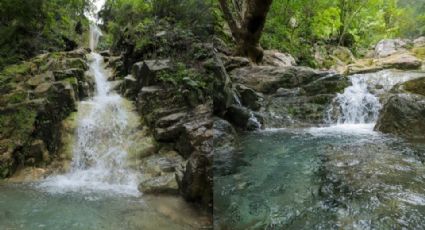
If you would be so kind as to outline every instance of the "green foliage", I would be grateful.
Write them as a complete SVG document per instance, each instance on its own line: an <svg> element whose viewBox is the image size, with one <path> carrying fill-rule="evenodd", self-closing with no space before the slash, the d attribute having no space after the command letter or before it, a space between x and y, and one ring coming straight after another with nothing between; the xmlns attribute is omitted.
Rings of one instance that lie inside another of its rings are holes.
<svg viewBox="0 0 425 230"><path fill-rule="evenodd" d="M175 86L183 86L183 85L191 87L195 89L205 89L207 86L207 79L206 79L195 70L193 69L188 68L184 63L177 63L175 69L172 71L161 71L159 75L157 76L163 81L168 82L174 85Z"/></svg>
<svg viewBox="0 0 425 230"><path fill-rule="evenodd" d="M320 14L315 15L312 23L313 35L319 38L324 39L335 36L338 30L341 26L342 25L340 19L340 9L336 7L330 7L326 9Z"/></svg>
<svg viewBox="0 0 425 230"><path fill-rule="evenodd" d="M107 42L113 46L118 46L122 39L123 32L128 36L127 39L137 41L136 48L140 48L150 44L153 34L156 30L155 25L159 25L165 21L174 27L184 30L190 30L199 36L207 36L212 33L214 18L212 13L209 9L211 4L209 1L199 0L180 0L182 1L165 0L141 1L135 0L107 0L105 5L99 14L104 23L103 29L110 34Z"/></svg>
<svg viewBox="0 0 425 230"><path fill-rule="evenodd" d="M289 52L297 59L300 64L313 65L313 48L315 44L350 45L353 51L366 48L382 39L401 37L414 38L425 34L425 2L420 0L301 0L274 0L269 13L260 45L267 49L277 49L284 52Z"/></svg>
<svg viewBox="0 0 425 230"><path fill-rule="evenodd" d="M76 33L75 29L78 23L82 26L89 24L84 15L85 10L89 9L91 4L89 0L0 0L0 69L5 66L15 63L33 56L38 53L44 50L50 51L67 49L80 39L80 34Z"/></svg>

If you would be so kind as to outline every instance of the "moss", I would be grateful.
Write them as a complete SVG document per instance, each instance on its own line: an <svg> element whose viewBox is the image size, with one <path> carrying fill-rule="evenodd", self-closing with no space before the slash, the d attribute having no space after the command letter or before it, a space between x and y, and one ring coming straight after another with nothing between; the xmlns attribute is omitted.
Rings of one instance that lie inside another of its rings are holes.
<svg viewBox="0 0 425 230"><path fill-rule="evenodd" d="M321 105L325 105L329 103L331 99L328 95L318 95L314 97L313 97L311 101L312 103Z"/></svg>
<svg viewBox="0 0 425 230"><path fill-rule="evenodd" d="M78 85L78 81L77 78L73 77L69 77L71 78L67 78L63 80L71 84L72 85Z"/></svg>
<svg viewBox="0 0 425 230"><path fill-rule="evenodd" d="M73 152L74 140L75 142L74 136L75 130L77 126L77 112L72 112L67 118L62 121L61 126L61 146L59 150L59 154L60 154L62 158L66 159L71 160L73 156Z"/></svg>
<svg viewBox="0 0 425 230"><path fill-rule="evenodd" d="M296 108L292 106L289 106L287 109L287 111L288 115L292 116L296 116L298 112Z"/></svg>
<svg viewBox="0 0 425 230"><path fill-rule="evenodd" d="M64 68L75 68L82 69L86 70L88 68L87 65L83 59L77 58L68 58L64 60Z"/></svg>
<svg viewBox="0 0 425 230"><path fill-rule="evenodd" d="M31 71L31 65L33 65L33 63L29 62L24 62L19 64L8 66L3 70L2 75L8 76L21 75L29 74Z"/></svg>
<svg viewBox="0 0 425 230"><path fill-rule="evenodd" d="M27 98L28 93L25 91L18 91L13 93L8 96L7 101L10 104L14 104L24 102Z"/></svg>
<svg viewBox="0 0 425 230"><path fill-rule="evenodd" d="M423 59L425 59L425 47L416 47L418 48L414 48L412 51L415 55L417 57Z"/></svg>
<svg viewBox="0 0 425 230"><path fill-rule="evenodd" d="M13 110L5 111L0 112L0 136L4 136L9 137L14 140L15 143L22 143L26 141L33 131L36 117L37 113L32 109L22 106Z"/></svg>
<svg viewBox="0 0 425 230"><path fill-rule="evenodd" d="M405 90L411 93L419 94L425 96L425 77L424 77L422 78L421 78L409 81L403 84Z"/></svg>

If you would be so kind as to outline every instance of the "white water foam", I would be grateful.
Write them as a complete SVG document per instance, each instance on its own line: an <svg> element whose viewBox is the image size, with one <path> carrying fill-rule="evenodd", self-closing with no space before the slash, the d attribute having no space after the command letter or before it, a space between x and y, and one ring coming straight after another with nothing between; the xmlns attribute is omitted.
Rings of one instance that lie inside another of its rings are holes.
<svg viewBox="0 0 425 230"><path fill-rule="evenodd" d="M332 123L332 114L336 112L338 115L336 122L338 124L374 124L377 120L382 106L379 99L380 95L387 93L397 84L401 83L423 76L423 73L417 72L410 72L391 70L385 70L380 72L365 74L357 74L350 77L352 85L346 88L343 93L337 95L337 96L334 100L328 114L328 120Z"/></svg>
<svg viewBox="0 0 425 230"><path fill-rule="evenodd" d="M376 122L378 118L381 105L378 97L369 92L367 78L367 76L363 75L356 75L351 77L352 86L347 87L342 94L338 94L334 102L338 107L339 111L339 115L337 120L337 124L368 124ZM331 111L334 109L333 107Z"/></svg>
<svg viewBox="0 0 425 230"><path fill-rule="evenodd" d="M314 128L310 129L313 135L332 134L341 134L341 135L353 133L354 134L376 134L373 129L378 119L380 111L382 107L379 97L384 94L389 92L395 85L401 83L423 76L423 73L391 70L385 70L380 72L365 74L357 74L350 77L352 85L346 88L343 93L337 95L328 111L327 123L332 124L332 125L328 127ZM336 115L336 118L332 117Z"/></svg>
<svg viewBox="0 0 425 230"><path fill-rule="evenodd" d="M336 124L324 127L318 127L310 128L309 127L308 132L314 136L339 135L343 136L360 135L378 135L378 133L373 130L375 125L374 123L370 123L368 124Z"/></svg>
<svg viewBox="0 0 425 230"><path fill-rule="evenodd" d="M89 57L90 61L90 67L89 71L94 77L96 85L96 95L89 101L81 102L79 106L78 125L76 132L76 141L73 147L73 158L71 169L67 174L48 177L39 186L51 192L97 192L101 191L127 195L140 195L137 188L138 182L137 175L127 167L128 163L127 157L132 133L137 128L137 124L129 122L129 118L136 115L132 114L125 105L125 100L119 95L110 91L111 87L107 79L107 72L104 66L103 57L96 53L92 52Z"/></svg>

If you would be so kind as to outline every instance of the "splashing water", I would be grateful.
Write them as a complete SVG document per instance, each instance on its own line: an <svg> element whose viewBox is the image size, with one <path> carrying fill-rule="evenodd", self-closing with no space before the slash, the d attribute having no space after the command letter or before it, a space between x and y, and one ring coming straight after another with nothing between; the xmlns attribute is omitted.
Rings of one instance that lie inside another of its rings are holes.
<svg viewBox="0 0 425 230"><path fill-rule="evenodd" d="M105 69L102 55L92 52L89 56L90 62L90 67L89 71L94 77L96 85L96 96L90 100L81 102L79 106L79 117L74 146L73 147L73 159L70 172L64 175L53 176L46 179L40 186L54 192L65 192L69 191L88 192L105 191L130 195L138 195L137 184L137 175L127 167L127 150L131 145L130 138L133 132L137 129L138 123L137 115L132 113L128 107L126 101L122 97L115 93L110 91L111 87L107 79L108 72ZM92 33L91 41L97 41L100 31L97 27ZM90 44L95 48L96 42Z"/></svg>
<svg viewBox="0 0 425 230"><path fill-rule="evenodd" d="M336 120L331 117L336 114L337 115L336 122L338 125L347 124L375 124L378 118L382 106L379 98L382 94L387 93L397 84L422 76L422 74L418 72L404 72L392 70L386 70L375 73L365 74L357 74L350 77L352 85L346 88L343 93L337 95L328 112L328 122L332 123Z"/></svg>
<svg viewBox="0 0 425 230"><path fill-rule="evenodd" d="M369 92L367 83L365 77L361 76L353 76L351 79L352 85L344 90L343 94L338 94L335 100L338 105L339 105L341 114L338 118L337 123L342 124L358 124L373 123L377 120L381 106L378 98L374 95Z"/></svg>

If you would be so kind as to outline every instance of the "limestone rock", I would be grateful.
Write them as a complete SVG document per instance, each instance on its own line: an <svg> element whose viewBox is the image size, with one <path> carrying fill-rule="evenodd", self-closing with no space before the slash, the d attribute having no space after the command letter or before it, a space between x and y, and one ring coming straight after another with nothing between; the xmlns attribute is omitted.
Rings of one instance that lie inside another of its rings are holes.
<svg viewBox="0 0 425 230"><path fill-rule="evenodd" d="M425 36L421 36L423 37L420 37L416 39L413 41L415 49L417 47L424 47L425 45Z"/></svg>
<svg viewBox="0 0 425 230"><path fill-rule="evenodd" d="M284 67L262 66L256 66L254 67L247 67L238 69L232 72L231 76L234 81L238 83L243 84L248 87L258 92L266 94L274 93L279 88L293 88L301 86L309 83L319 78L327 75L329 73L319 71L306 67Z"/></svg>
<svg viewBox="0 0 425 230"><path fill-rule="evenodd" d="M263 65L270 66L284 67L285 66L292 66L296 65L296 61L295 60L290 54L286 53L282 53L276 50L266 50L265 52L264 50Z"/></svg>
<svg viewBox="0 0 425 230"><path fill-rule="evenodd" d="M380 41L379 41L375 47L375 54L377 58L387 57L401 51L406 51L413 45L411 40L407 39L384 39Z"/></svg>
<svg viewBox="0 0 425 230"><path fill-rule="evenodd" d="M170 173L162 176L154 177L153 177L144 181L139 185L139 189L142 193L151 194L177 194L178 192L178 185L176 181L175 175L174 173Z"/></svg>
<svg viewBox="0 0 425 230"><path fill-rule="evenodd" d="M422 61L417 58L411 54L409 53L400 53L402 54L397 54L389 56L388 57L377 60L377 65L379 66L383 66L383 68L392 68L406 70L415 69L419 69L422 65Z"/></svg>

